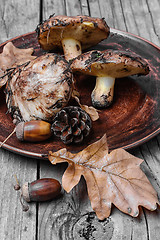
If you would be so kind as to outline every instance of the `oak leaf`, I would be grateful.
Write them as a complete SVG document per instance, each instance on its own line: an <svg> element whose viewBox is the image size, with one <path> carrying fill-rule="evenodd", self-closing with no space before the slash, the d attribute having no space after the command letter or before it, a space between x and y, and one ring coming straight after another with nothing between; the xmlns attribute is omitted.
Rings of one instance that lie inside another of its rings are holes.
<svg viewBox="0 0 160 240"><path fill-rule="evenodd" d="M72 96L77 102L81 108L82 109L88 113L92 121L95 121L99 119L99 117L98 110L91 106L83 105L80 103L79 97L75 95L72 93Z"/></svg>
<svg viewBox="0 0 160 240"><path fill-rule="evenodd" d="M68 167L62 177L62 184L64 189L68 192L80 181L81 175L83 175L86 181L88 191L88 195L93 209L96 213L97 217L101 220L105 219L110 215L112 203L123 212L135 217L137 217L139 213L139 206L143 206L148 209L154 211L157 207L158 201L156 192L143 172L140 168L140 164L144 161L130 154L123 149L117 149L109 153L105 134L100 140L90 145L82 151L76 154L70 153L64 148L56 152L49 152L49 159L52 164L63 162L68 162Z"/></svg>
<svg viewBox="0 0 160 240"><path fill-rule="evenodd" d="M78 103L82 110L86 111L89 115L92 121L95 121L99 119L99 117L98 110L91 106L83 105L80 103L80 98L79 100L80 94L76 88L75 83L76 81L74 77L73 79L73 87L72 94L72 98L75 99L76 102Z"/></svg>
<svg viewBox="0 0 160 240"><path fill-rule="evenodd" d="M33 52L33 48L23 49L18 48L14 46L12 42L8 42L3 48L3 52L0 55L0 87L1 87L6 84L8 77L7 79L8 70L14 68L27 62L35 58L35 56L32 56Z"/></svg>

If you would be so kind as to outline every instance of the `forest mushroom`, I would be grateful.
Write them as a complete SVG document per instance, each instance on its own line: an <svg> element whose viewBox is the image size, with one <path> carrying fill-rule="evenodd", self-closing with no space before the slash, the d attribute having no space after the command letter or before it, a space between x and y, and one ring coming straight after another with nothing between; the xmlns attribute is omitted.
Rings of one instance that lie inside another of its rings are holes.
<svg viewBox="0 0 160 240"><path fill-rule="evenodd" d="M38 40L40 45L44 50L48 50L63 49L66 60L69 60L76 57L81 54L83 49L86 49L90 47L95 45L109 36L110 29L103 18L95 18L87 16L73 16L75 17L67 16L60 15L58 16L50 16L48 20L45 21L37 27L38 36Z"/></svg>
<svg viewBox="0 0 160 240"><path fill-rule="evenodd" d="M9 112L11 113L15 121L14 122L15 124L19 121L44 120L50 122L54 118L55 114L68 104L72 91L72 87L73 75L69 64L62 56L55 54L51 53L47 53L39 57L20 67L17 67L9 77L7 85L5 90L6 94L6 101Z"/></svg>
<svg viewBox="0 0 160 240"><path fill-rule="evenodd" d="M94 89L91 95L92 101L93 106L97 108L104 108L108 106L112 103L113 99L114 89L115 78L121 78L133 75L147 75L149 72L149 67L146 61L139 56L130 52L120 51L107 49L109 50L101 51L93 50L82 54L73 60L71 64L71 68L74 72L78 72L89 75L96 76L96 84Z"/></svg>

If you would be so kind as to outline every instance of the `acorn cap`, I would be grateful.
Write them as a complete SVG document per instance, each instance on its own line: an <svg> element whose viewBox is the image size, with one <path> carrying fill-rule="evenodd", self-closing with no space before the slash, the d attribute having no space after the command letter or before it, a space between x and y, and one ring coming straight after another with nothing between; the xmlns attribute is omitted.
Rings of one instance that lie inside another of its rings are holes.
<svg viewBox="0 0 160 240"><path fill-rule="evenodd" d="M23 184L22 189L22 194L23 198L26 202L30 202L31 200L30 201L29 190L29 183L27 182Z"/></svg>
<svg viewBox="0 0 160 240"><path fill-rule="evenodd" d="M38 39L39 43L44 50L51 50L55 48L62 48L62 39L67 38L72 38L81 42L82 48L83 49L85 49L95 45L109 36L110 30L109 26L105 22L104 18L97 18L86 16L67 16L60 15L56 16L52 16L37 27L38 37Z"/></svg>
<svg viewBox="0 0 160 240"><path fill-rule="evenodd" d="M80 72L85 74L94 76L101 77L109 76L115 78L121 78L133 75L147 75L149 72L149 67L146 61L139 56L130 52L116 50L108 49L109 50L101 51L93 50L80 55L72 61L71 68L74 72Z"/></svg>
<svg viewBox="0 0 160 240"><path fill-rule="evenodd" d="M24 121L19 123L18 123L16 127L16 137L21 141L25 140L24 139L24 126L25 122Z"/></svg>

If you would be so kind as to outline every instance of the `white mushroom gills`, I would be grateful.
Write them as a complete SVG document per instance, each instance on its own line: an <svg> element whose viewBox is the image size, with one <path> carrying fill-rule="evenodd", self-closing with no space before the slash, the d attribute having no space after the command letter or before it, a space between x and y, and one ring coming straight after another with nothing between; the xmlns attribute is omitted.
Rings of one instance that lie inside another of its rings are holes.
<svg viewBox="0 0 160 240"><path fill-rule="evenodd" d="M62 40L62 45L65 57L66 60L68 61L72 59L77 57L78 56L82 53L81 44L78 40L71 38L65 38L63 39Z"/></svg>
<svg viewBox="0 0 160 240"><path fill-rule="evenodd" d="M108 76L104 76L106 77L96 77L96 84L94 90L93 90L91 95L92 101L93 106L99 108L104 108L108 106L112 103L114 94L114 90L115 78Z"/></svg>

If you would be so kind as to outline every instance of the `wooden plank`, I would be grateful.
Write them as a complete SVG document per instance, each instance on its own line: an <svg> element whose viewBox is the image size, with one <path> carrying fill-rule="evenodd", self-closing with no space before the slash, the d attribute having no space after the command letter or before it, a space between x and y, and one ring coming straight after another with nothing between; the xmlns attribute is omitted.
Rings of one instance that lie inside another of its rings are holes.
<svg viewBox="0 0 160 240"><path fill-rule="evenodd" d="M104 1L103 0L99 0L99 5L98 2L96 1L92 0L88 2L91 10L91 14L92 16L96 15L98 16L105 17L105 18L107 22L110 27L115 28L133 33L150 40L151 41L156 44L159 45L160 40L159 36L160 32L159 23L159 17L158 9L159 3L157 0L151 1L144 0L126 1L122 0L112 1L108 0ZM98 8L98 4L100 9L100 11L96 9L98 9ZM137 7L138 5L138 9L137 11Z"/></svg>
<svg viewBox="0 0 160 240"><path fill-rule="evenodd" d="M126 29L129 32L136 34L153 42L156 44L159 44L159 40L154 30L155 29L155 25L153 21L153 17L152 17L150 8L149 7L150 1L144 0L136 0L134 1L122 1L123 14L125 19ZM155 14L154 18L158 19L158 12L156 11L154 11L154 15ZM155 4L158 8L157 1L157 0L152 1L152 3L153 4Z"/></svg>
<svg viewBox="0 0 160 240"><path fill-rule="evenodd" d="M104 17L108 25L112 28L116 28L120 30L126 30L125 20L123 14L123 10L121 5L121 1L119 0L115 1L105 0L107 1L99 0L100 9L101 15L101 17Z"/></svg>
<svg viewBox="0 0 160 240"><path fill-rule="evenodd" d="M30 204L30 210L26 213L22 211L22 209L19 198L20 196L20 192L16 192L13 187L16 182L14 176L15 173L21 185L22 184L27 181L32 181L37 179L37 160L20 156L4 150L5 149L0 149L0 160L1 164L0 175L0 206L1 204L0 213L0 239L7 240L32 239L36 239L36 204ZM33 1L31 0L27 1L23 0L19 1L13 0L12 1L8 0L0 0L0 23L1 27L0 42L3 42L11 38L34 30L39 22L39 1Z"/></svg>
<svg viewBox="0 0 160 240"><path fill-rule="evenodd" d="M141 166L142 169L145 173L147 177L158 194L158 199L160 199L160 168L159 164L160 160L159 149L159 144L157 140L157 136L151 140L137 148L130 151L133 155L137 156L144 160L144 161ZM143 213L142 211L143 216L143 220L145 223L145 228L143 228L148 237L148 239L159 239L160 230L159 232L160 226L160 208L153 212L151 212L143 208Z"/></svg>
<svg viewBox="0 0 160 240"><path fill-rule="evenodd" d="M79 1L78 0L74 1L70 0L71 1L67 0L68 1L63 0L55 1L48 0L43 3L43 20L47 19L49 16L53 14L58 15L66 15L70 16L83 15L89 15L89 11L88 4L87 0L83 0Z"/></svg>
<svg viewBox="0 0 160 240"><path fill-rule="evenodd" d="M65 1L63 0L56 1L48 0L50 1L46 0L48 1L44 1L43 6L43 20L48 19L49 16L54 14L57 15L65 15L66 13L65 5Z"/></svg>
<svg viewBox="0 0 160 240"><path fill-rule="evenodd" d="M88 5L88 1L86 0L81 0L81 15L85 15L90 16L90 10Z"/></svg>
<svg viewBox="0 0 160 240"><path fill-rule="evenodd" d="M37 176L37 160L35 160L20 156L9 152L2 149L0 149L0 160L1 164L0 175L0 203L1 207L0 210L0 226L1 230L0 233L0 239L6 240L11 239L9 240L22 239L28 239L28 234L30 237L30 239L35 239L36 230L36 208L35 204L30 204L30 210L26 213L22 211L22 207L20 203L20 191L15 191L14 186L16 182L14 175L16 175L21 186L26 182L35 180Z"/></svg>
<svg viewBox="0 0 160 240"><path fill-rule="evenodd" d="M90 15L93 17L101 17L102 16L101 13L100 9L100 5L99 1L95 0L92 0L88 1L88 2L90 13Z"/></svg>
<svg viewBox="0 0 160 240"><path fill-rule="evenodd" d="M88 7L87 0L81 0L83 1L75 0L62 0L56 1L48 0L43 3L43 18L44 20L48 18L49 16L53 14L58 15L67 15L74 16L84 14L88 15Z"/></svg>
<svg viewBox="0 0 160 240"><path fill-rule="evenodd" d="M38 240L46 239L47 240L52 239L56 240L63 239L73 239L77 233L77 227L81 228L75 222L80 222L86 220L84 216L88 216L88 211L92 212L92 209L88 200L86 185L84 179L82 178L79 184L68 194L62 189L62 196L50 202L46 202L39 205L39 227ZM40 177L49 177L57 179L61 182L62 176L68 164L63 164L53 165L49 162L42 161L41 164ZM93 214L93 215L95 219L95 214Z"/></svg>
<svg viewBox="0 0 160 240"><path fill-rule="evenodd" d="M25 33L30 32L35 30L37 25L39 21L39 1L35 1L29 0L27 1L23 0L19 1L13 0L12 1L8 0L0 0L0 23L1 27L0 42L4 42L7 39L18 36Z"/></svg>
<svg viewBox="0 0 160 240"><path fill-rule="evenodd" d="M147 0L146 1L146 5L147 3L148 10L150 14L151 21L153 22L153 29L155 33L155 35L158 37L159 41L160 44L160 26L159 15L160 1L158 0L151 1Z"/></svg>
<svg viewBox="0 0 160 240"><path fill-rule="evenodd" d="M71 16L81 15L81 2L78 0L73 0L75 1L69 0L64 1L66 2L66 15Z"/></svg>

